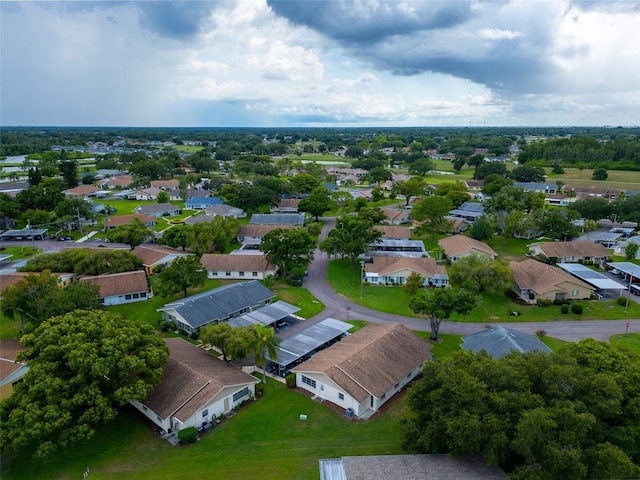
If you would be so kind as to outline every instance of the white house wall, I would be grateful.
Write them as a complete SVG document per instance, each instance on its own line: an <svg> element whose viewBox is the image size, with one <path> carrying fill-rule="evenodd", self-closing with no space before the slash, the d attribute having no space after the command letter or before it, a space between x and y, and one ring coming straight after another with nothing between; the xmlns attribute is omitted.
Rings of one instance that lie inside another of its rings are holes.
<svg viewBox="0 0 640 480"><path fill-rule="evenodd" d="M104 298L103 305L107 306L124 304L131 303L148 300L152 296L147 292L137 292L135 293L109 296ZM131 298L129 300L125 297L130 294ZM134 295L138 295L138 298L133 298ZM144 294L144 297L140 296Z"/></svg>
<svg viewBox="0 0 640 480"><path fill-rule="evenodd" d="M229 279L252 280L264 280L267 276L276 274L275 270L265 271L229 271L230 275L226 275L226 271L219 270L217 271L208 271L207 274L209 279ZM217 273L214 276L214 272Z"/></svg>
<svg viewBox="0 0 640 480"><path fill-rule="evenodd" d="M142 403L136 400L131 400L130 403L138 410L155 424L160 427L164 432L168 431L171 427L171 418L162 418L155 412L151 409Z"/></svg>

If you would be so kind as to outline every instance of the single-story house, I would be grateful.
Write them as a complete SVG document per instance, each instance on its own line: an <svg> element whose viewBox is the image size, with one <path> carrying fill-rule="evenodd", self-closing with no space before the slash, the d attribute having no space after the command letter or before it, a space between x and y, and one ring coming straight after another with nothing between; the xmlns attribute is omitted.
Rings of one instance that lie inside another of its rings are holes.
<svg viewBox="0 0 640 480"><path fill-rule="evenodd" d="M258 244L264 235L274 230L279 229L297 228L296 226L290 225L264 225L256 224L254 225L241 225L238 230L237 237L238 242L243 243L249 242Z"/></svg>
<svg viewBox="0 0 640 480"><path fill-rule="evenodd" d="M556 259L560 263L569 263L580 262L598 264L606 261L611 257L611 253L602 244L585 241L578 241L574 242L539 242L528 245L530 255L545 257L551 259Z"/></svg>
<svg viewBox="0 0 640 480"><path fill-rule="evenodd" d="M132 223L136 217L148 228L154 228L156 225L157 217L141 213L142 214L133 214L114 216L110 216L105 219L104 224L104 230L114 229L122 225L126 225Z"/></svg>
<svg viewBox="0 0 640 480"><path fill-rule="evenodd" d="M157 218L165 216L175 216L180 214L181 208L178 206L173 205L169 203L163 203L157 204L144 205L136 207L135 213L143 213L147 215L153 216Z"/></svg>
<svg viewBox="0 0 640 480"><path fill-rule="evenodd" d="M485 215L484 208L481 203L473 202L465 202L459 207L450 211L449 216L455 219L461 219L466 221L469 223L473 223L479 218Z"/></svg>
<svg viewBox="0 0 640 480"><path fill-rule="evenodd" d="M151 298L151 292L148 284L146 275L143 270L136 271L81 277L79 281L85 281L98 286L100 290L99 292L100 302L106 306L137 302Z"/></svg>
<svg viewBox="0 0 640 480"><path fill-rule="evenodd" d="M200 428L233 409L239 404L255 397L255 385L260 381L252 376L180 338L165 338L170 351L168 363L163 368L163 373L160 384L142 401L132 400L131 404L166 433L175 433L187 427Z"/></svg>
<svg viewBox="0 0 640 480"><path fill-rule="evenodd" d="M154 270L165 268L172 263L176 258L191 255L191 253L165 247L146 245L139 245L131 252L142 261L145 271L149 275L156 272Z"/></svg>
<svg viewBox="0 0 640 480"><path fill-rule="evenodd" d="M488 245L484 242L462 235L454 235L440 240L437 242L443 249L446 256L450 261L454 262L463 257L475 254L492 258L493 259L497 257L497 253Z"/></svg>
<svg viewBox="0 0 640 480"><path fill-rule="evenodd" d="M269 225L276 225L283 226L281 225L304 226L305 222L305 214L287 213L289 214L253 214L250 220L250 224Z"/></svg>
<svg viewBox="0 0 640 480"><path fill-rule="evenodd" d="M176 301L167 304L158 310L162 315L163 319L175 323L177 327L190 333L199 331L200 327L210 323L218 323L257 309L271 303L275 297L273 293L256 280L230 284Z"/></svg>
<svg viewBox="0 0 640 480"><path fill-rule="evenodd" d="M335 459L319 459L320 480L361 480L368 479L402 480L415 479L464 480L470 479L477 480L507 480L507 475L498 465L488 466L482 456L478 454L465 454L456 459L447 454L420 454L418 455L388 455L366 456L347 456Z"/></svg>
<svg viewBox="0 0 640 480"><path fill-rule="evenodd" d="M124 189L130 187L134 182L133 176L128 174L123 175L118 175L107 178L102 180L97 183L98 187L102 188L113 189Z"/></svg>
<svg viewBox="0 0 640 480"><path fill-rule="evenodd" d="M463 337L461 347L474 352L486 351L493 358L499 358L504 356L513 351L517 351L522 353L534 351L551 352L550 348L534 335L527 334L499 325Z"/></svg>
<svg viewBox="0 0 640 480"><path fill-rule="evenodd" d="M373 228L383 233L381 238L384 238L396 240L406 240L410 239L411 235L411 228L403 226L377 225Z"/></svg>
<svg viewBox="0 0 640 480"><path fill-rule="evenodd" d="M162 190L156 187L150 187L144 189L136 190L128 193L124 198L131 200L138 200L143 201L156 200L159 194Z"/></svg>
<svg viewBox="0 0 640 480"><path fill-rule="evenodd" d="M222 199L217 197L195 197L190 199L185 202L185 209L204 209L215 205L219 205L224 203Z"/></svg>
<svg viewBox="0 0 640 480"><path fill-rule="evenodd" d="M168 180L155 180L150 182L151 187L155 187L164 190L178 189L180 185L179 180L175 179Z"/></svg>
<svg viewBox="0 0 640 480"><path fill-rule="evenodd" d="M28 372L29 368L25 363L16 361L19 352L25 350L21 345L19 339L2 339L0 342L0 400L4 400L12 394L16 385L23 381L23 377Z"/></svg>
<svg viewBox="0 0 640 480"><path fill-rule="evenodd" d="M387 401L420 373L423 365L431 356L431 345L401 324L369 324L326 349L315 354L310 359L291 369L296 375L296 385L327 401L331 402L361 418L368 418L373 414Z"/></svg>
<svg viewBox="0 0 640 480"><path fill-rule="evenodd" d="M589 299L594 291L592 287L573 276L556 267L532 259L528 259L520 262L511 261L510 266L513 276L514 291L522 298L530 303L536 303L540 300L552 301L557 300L576 300Z"/></svg>
<svg viewBox="0 0 640 480"><path fill-rule="evenodd" d="M244 218L248 215L242 209L228 205L224 204L219 204L217 205L213 205L205 208L205 214L208 216L213 217L217 216L237 218Z"/></svg>
<svg viewBox="0 0 640 480"><path fill-rule="evenodd" d="M373 263L366 263L364 267L364 280L372 285L401 284L405 284L408 276L413 273L419 273L423 278L423 286L446 287L449 283L449 279L445 267L437 264L433 258L410 258L384 257L372 257Z"/></svg>
<svg viewBox="0 0 640 480"><path fill-rule="evenodd" d="M383 222L390 225L398 225L410 222L410 210L404 209L394 208L388 207L384 207L380 209L385 214L386 218Z"/></svg>
<svg viewBox="0 0 640 480"><path fill-rule="evenodd" d="M298 206L301 200L302 199L291 198L286 199L281 199L277 206L271 208L271 213L298 213Z"/></svg>
<svg viewBox="0 0 640 480"><path fill-rule="evenodd" d="M95 193L100 191L100 189L92 185L82 185L63 191L64 195L69 198L75 198L84 199Z"/></svg>
<svg viewBox="0 0 640 480"><path fill-rule="evenodd" d="M229 280L234 279L246 280L251 279L261 280L270 275L276 276L277 266L269 262L263 255L253 255L249 256L243 255L213 254L205 254L201 257L200 262L207 271L208 278L212 279L216 278Z"/></svg>

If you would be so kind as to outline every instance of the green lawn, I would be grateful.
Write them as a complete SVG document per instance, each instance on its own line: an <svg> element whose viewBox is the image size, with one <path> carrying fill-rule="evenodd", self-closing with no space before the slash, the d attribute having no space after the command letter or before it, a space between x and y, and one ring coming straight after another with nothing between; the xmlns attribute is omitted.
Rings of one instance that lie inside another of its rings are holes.
<svg viewBox="0 0 640 480"><path fill-rule="evenodd" d="M626 189L632 188L631 185L638 185L640 182L640 171L608 170L608 177L606 181L598 181L592 179L593 169L564 168L565 173L561 174L551 174L551 168L544 168L547 172L547 182L554 183L559 180L570 185L591 186Z"/></svg>
<svg viewBox="0 0 640 480"><path fill-rule="evenodd" d="M351 422L324 405L286 388L283 384L270 379L265 389L264 397L240 410L236 416L223 422L194 445L175 447L155 436L138 415L128 410L121 413L116 420L101 428L92 440L63 451L52 460L45 462L35 461L25 455L16 459L3 457L3 479L22 479L79 478L88 465L91 469L90 478L104 479L209 478L232 479L319 479L318 459L355 455L382 455L402 453L400 442L399 417L407 410L404 397L394 400L385 414L379 418L365 422ZM299 414L307 414L307 421L299 421Z"/></svg>
<svg viewBox="0 0 640 480"><path fill-rule="evenodd" d="M529 250L527 246L537 240L532 240L513 238L509 238L506 243L503 238L494 236L494 237L486 242L498 255L498 259L503 259L509 261L521 261L527 259L525 255Z"/></svg>
<svg viewBox="0 0 640 480"><path fill-rule="evenodd" d="M610 337L610 343L618 345L623 346L632 351L640 355L640 333L630 333L626 334L617 334Z"/></svg>
<svg viewBox="0 0 640 480"><path fill-rule="evenodd" d="M556 351L569 342L559 339L547 336L544 336L542 339L543 343L547 346L553 351Z"/></svg>
<svg viewBox="0 0 640 480"><path fill-rule="evenodd" d="M278 299L297 306L301 308L301 310L295 314L306 319L312 317L324 310L325 306L314 297L313 297L309 291L302 287L295 287L284 284L280 284L272 288Z"/></svg>
<svg viewBox="0 0 640 480"><path fill-rule="evenodd" d="M41 249L37 247L21 246L13 246L11 247L4 247L0 248L0 255L11 255L10 260L16 260L28 258L36 254L41 252Z"/></svg>
<svg viewBox="0 0 640 480"><path fill-rule="evenodd" d="M110 206L116 208L116 214L119 215L131 214L134 213L135 208L139 206L157 204L157 201L126 200L116 199L100 199L99 203Z"/></svg>
<svg viewBox="0 0 640 480"><path fill-rule="evenodd" d="M20 338L20 325L19 321L8 317L0 310L0 339L15 339Z"/></svg>

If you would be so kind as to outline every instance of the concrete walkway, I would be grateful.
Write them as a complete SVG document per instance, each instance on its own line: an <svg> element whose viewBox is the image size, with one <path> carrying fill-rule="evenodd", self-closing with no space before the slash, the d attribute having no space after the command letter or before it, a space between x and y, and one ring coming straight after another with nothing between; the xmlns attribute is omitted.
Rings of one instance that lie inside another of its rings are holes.
<svg viewBox="0 0 640 480"><path fill-rule="evenodd" d="M303 286L307 288L312 295L325 305L323 312L296 325L279 335L283 339L288 338L315 323L328 317L332 317L343 321L356 319L377 323L401 323L413 330L422 331L430 331L429 321L419 318L407 317L376 311L354 303L345 297L335 292L327 282L327 272L330 258L317 248L314 253L314 259L308 269L308 274L305 278ZM486 323L442 322L440 333L468 335L482 330L488 326L503 325L523 333L534 334L539 330L545 330L549 336L568 341L577 341L590 337L600 340L608 341L610 335L640 332L640 319L629 318L620 320L596 320L574 321ZM325 217L320 240L326 237L327 233L334 228L336 219L332 217ZM347 308L351 309L347 319ZM630 325L627 330L626 323Z"/></svg>

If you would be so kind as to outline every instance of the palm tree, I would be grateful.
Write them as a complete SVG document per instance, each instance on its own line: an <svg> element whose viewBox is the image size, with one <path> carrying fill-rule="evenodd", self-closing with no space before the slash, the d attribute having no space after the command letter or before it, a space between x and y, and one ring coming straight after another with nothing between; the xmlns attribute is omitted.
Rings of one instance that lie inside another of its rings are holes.
<svg viewBox="0 0 640 480"><path fill-rule="evenodd" d="M263 369L263 383L266 383L266 372L267 352L270 359L277 359L277 348L280 342L279 338L275 336L274 328L270 326L257 324L254 328L256 338L254 346L255 364Z"/></svg>

